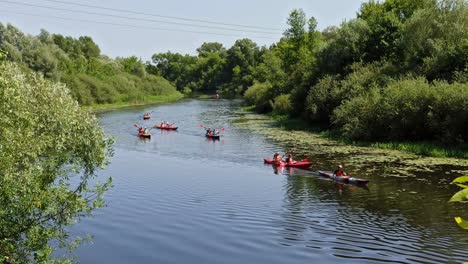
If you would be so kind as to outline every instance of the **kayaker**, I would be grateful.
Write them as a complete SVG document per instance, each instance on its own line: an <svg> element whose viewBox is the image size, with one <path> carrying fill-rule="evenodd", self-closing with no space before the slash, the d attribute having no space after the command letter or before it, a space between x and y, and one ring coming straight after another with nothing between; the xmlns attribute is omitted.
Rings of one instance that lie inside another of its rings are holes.
<svg viewBox="0 0 468 264"><path fill-rule="evenodd" d="M291 154L288 154L286 160L287 163L294 163L295 161L293 159Z"/></svg>
<svg viewBox="0 0 468 264"><path fill-rule="evenodd" d="M149 134L149 132L148 128L145 127L144 130L144 134L146 134L144 135Z"/></svg>
<svg viewBox="0 0 468 264"><path fill-rule="evenodd" d="M276 162L281 162L282 160L282 158L278 152L276 152L273 157L273 161Z"/></svg>
<svg viewBox="0 0 468 264"><path fill-rule="evenodd" d="M143 134L144 132L143 128L141 127L139 127L138 132L139 134Z"/></svg>
<svg viewBox="0 0 468 264"><path fill-rule="evenodd" d="M343 167L342 165L338 165L338 167L336 171L334 171L333 175L336 176L340 177L343 176L347 176L347 173L343 171Z"/></svg>

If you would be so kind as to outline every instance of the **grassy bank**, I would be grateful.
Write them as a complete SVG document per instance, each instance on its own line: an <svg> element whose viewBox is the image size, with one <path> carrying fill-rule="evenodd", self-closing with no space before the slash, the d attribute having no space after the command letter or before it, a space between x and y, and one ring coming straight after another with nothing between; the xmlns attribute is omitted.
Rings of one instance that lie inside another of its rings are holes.
<svg viewBox="0 0 468 264"><path fill-rule="evenodd" d="M273 120L277 122L280 127L286 130L295 130L319 133L321 137L339 141L346 144L376 148L380 149L397 150L428 157L449 158L455 158L468 159L468 145L450 146L446 146L432 142L376 142L356 141L352 141L330 131L326 126L312 125L300 119L292 119L282 115L269 115Z"/></svg>
<svg viewBox="0 0 468 264"><path fill-rule="evenodd" d="M141 100L126 102L121 101L110 104L98 104L90 106L84 106L84 108L88 109L95 112L100 112L109 111L115 109L128 107L133 106L137 106L150 104L157 103L168 103L177 101L185 97L180 93L175 93L170 95L150 96L145 97Z"/></svg>

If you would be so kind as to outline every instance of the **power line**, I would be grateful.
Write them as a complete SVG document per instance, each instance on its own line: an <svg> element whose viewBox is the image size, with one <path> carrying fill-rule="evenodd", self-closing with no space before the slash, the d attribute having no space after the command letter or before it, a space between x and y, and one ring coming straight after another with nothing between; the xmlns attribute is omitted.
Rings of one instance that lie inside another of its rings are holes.
<svg viewBox="0 0 468 264"><path fill-rule="evenodd" d="M229 26L258 29L283 32L280 29L264 27L260 27L247 25L224 23L216 21L203 20L187 18L173 16L169 16L157 14L148 13L136 11L119 9L92 5L84 4L80 4L66 1L54 0L41 0L44 1L58 3L77 6L95 8L104 10L108 10L121 12L134 14L150 16L164 18L180 20L197 22L215 24Z"/></svg>
<svg viewBox="0 0 468 264"><path fill-rule="evenodd" d="M222 27L213 26L197 25L184 23L164 21L158 20L139 18L122 16L118 15L114 15L103 13L85 11L77 10L73 10L62 8L53 7L41 5L27 3L21 2L17 2L6 0L0 0L0 2L17 5L32 7L36 7L62 11L80 13L92 15L105 16L107 17L120 18L132 20L161 23L177 25L206 28L226 30L244 32L255 33L268 34L272 34L276 35L277 33L250 30L234 29Z"/></svg>
<svg viewBox="0 0 468 264"><path fill-rule="evenodd" d="M99 24L103 24L115 26L120 26L141 29L148 29L165 31L178 32L190 33L201 34L205 34L222 36L237 37L243 37L245 36L238 35L219 33L210 32L196 31L177 29L173 29L153 27L134 25L116 23L108 22L97 21L71 18L55 16L50 16L40 15L24 12L14 11L0 10L0 13L4 13L9 14L11 13L29 16L48 18L53 18L63 20L82 22L88 23ZM251 38L255 38L274 39L276 38L264 36L255 36Z"/></svg>

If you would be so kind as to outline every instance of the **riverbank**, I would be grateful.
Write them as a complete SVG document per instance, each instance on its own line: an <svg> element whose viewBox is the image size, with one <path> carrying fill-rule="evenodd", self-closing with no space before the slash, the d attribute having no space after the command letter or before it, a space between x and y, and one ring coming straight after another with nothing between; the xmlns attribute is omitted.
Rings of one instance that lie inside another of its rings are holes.
<svg viewBox="0 0 468 264"><path fill-rule="evenodd" d="M83 108L93 112L98 113L110 111L117 109L129 107L146 105L160 103L168 103L175 102L184 98L184 95L180 93L173 93L175 94L168 95L152 96L148 96L141 100L128 102L118 102L110 104L100 104L89 106L83 106Z"/></svg>
<svg viewBox="0 0 468 264"><path fill-rule="evenodd" d="M459 175L464 175L468 173L468 159L464 159L449 157L426 157L409 152L390 148L390 145L382 145L359 143L351 143L341 140L335 138L331 135L323 132L323 128L305 125L299 120L282 118L277 116L255 114L244 110L237 113L239 117L231 122L241 127L264 135L267 139L278 143L292 150L297 158L308 157L315 161L315 157L326 157L327 162L319 162L318 167L325 168L333 166L337 164L342 164L354 170L358 170L362 171L363 168L370 172L375 171L390 177L415 177L421 173L439 173Z"/></svg>
<svg viewBox="0 0 468 264"><path fill-rule="evenodd" d="M297 130L308 131L313 133L317 133L321 136L328 139L339 141L346 144L360 146L377 148L379 149L396 150L406 152L426 157L447 158L468 159L468 146L464 145L447 147L431 142L378 142L354 141L345 138L337 134L332 132L325 127L313 126L300 119L291 119L286 116L268 115L281 127L288 130Z"/></svg>

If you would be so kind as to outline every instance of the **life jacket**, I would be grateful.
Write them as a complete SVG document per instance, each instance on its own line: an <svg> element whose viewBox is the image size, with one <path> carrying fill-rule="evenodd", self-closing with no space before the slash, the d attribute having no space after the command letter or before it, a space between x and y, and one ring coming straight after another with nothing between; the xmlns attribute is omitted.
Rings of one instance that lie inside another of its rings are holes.
<svg viewBox="0 0 468 264"><path fill-rule="evenodd" d="M337 176L343 176L343 171L341 170L337 170L333 173Z"/></svg>

